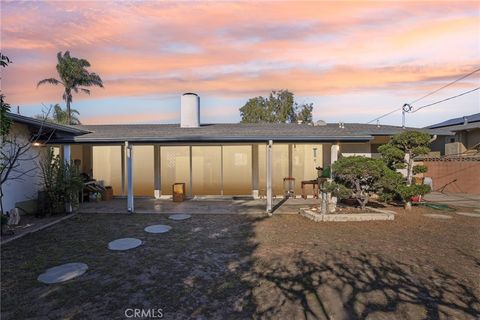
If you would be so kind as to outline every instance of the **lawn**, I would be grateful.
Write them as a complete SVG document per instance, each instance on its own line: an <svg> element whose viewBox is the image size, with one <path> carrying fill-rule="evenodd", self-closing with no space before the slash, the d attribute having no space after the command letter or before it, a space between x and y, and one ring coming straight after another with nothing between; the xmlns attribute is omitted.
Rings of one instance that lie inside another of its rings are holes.
<svg viewBox="0 0 480 320"><path fill-rule="evenodd" d="M397 214L396 221L344 223L315 223L298 215L278 215L270 218L250 215L193 215L191 220L171 221L163 214L82 214L42 231L3 246L1 254L1 297L2 319L48 318L85 319L125 319L126 308L161 309L165 319L197 318L201 319L260 318L295 319L299 318L342 319L477 319L480 314L479 288L480 248L480 219L452 214L452 219L436 219L425 217L422 213L434 213L429 209L416 208L412 213ZM90 267L86 274L62 284L46 285L38 282L35 278L47 268L69 262L84 262ZM124 237L136 237L146 241L141 247L123 252L114 252L107 249L108 241ZM144 227L160 223L171 225L174 229L164 234L148 234L143 231Z"/></svg>

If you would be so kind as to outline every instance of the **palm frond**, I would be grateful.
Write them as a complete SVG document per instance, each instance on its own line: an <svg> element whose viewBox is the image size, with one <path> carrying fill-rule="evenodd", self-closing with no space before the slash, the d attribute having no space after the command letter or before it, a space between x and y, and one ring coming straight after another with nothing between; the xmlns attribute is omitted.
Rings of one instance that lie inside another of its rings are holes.
<svg viewBox="0 0 480 320"><path fill-rule="evenodd" d="M90 95L90 90L84 88L80 88L81 91L89 95Z"/></svg>
<svg viewBox="0 0 480 320"><path fill-rule="evenodd" d="M54 78L47 78L42 80L37 83L37 87L41 86L39 85L48 84L46 83L56 85L63 84L62 82Z"/></svg>

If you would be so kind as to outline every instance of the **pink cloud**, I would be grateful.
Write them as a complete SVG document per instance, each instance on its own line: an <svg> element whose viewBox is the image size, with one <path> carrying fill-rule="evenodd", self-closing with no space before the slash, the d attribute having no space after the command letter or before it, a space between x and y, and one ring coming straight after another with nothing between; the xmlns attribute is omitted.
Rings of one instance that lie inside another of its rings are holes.
<svg viewBox="0 0 480 320"><path fill-rule="evenodd" d="M207 2L62 2L2 2L2 50L15 61L2 74L2 90L13 104L34 103L60 101L61 88L49 87L34 88L38 80L55 75L56 51L71 49L72 54L86 58L92 63L92 70L104 77L105 89L94 89L92 97L76 95L75 100L96 98L136 96L157 93L178 94L187 90L201 91L211 95L246 97L265 93L273 89L287 88L298 94L317 96L329 94L347 96L354 90L399 92L429 90L470 70L480 63L478 56L480 21L476 2ZM473 82L469 80L459 85L469 87Z"/></svg>

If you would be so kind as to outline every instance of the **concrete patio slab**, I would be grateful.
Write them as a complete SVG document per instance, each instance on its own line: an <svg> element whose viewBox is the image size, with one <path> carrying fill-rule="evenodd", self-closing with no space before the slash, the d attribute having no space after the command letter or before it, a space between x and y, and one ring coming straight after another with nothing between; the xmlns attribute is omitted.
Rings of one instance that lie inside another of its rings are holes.
<svg viewBox="0 0 480 320"><path fill-rule="evenodd" d="M463 193L449 193L433 192L428 194L423 197L425 201L438 203L457 206L477 208L480 209L480 195L467 194Z"/></svg>
<svg viewBox="0 0 480 320"><path fill-rule="evenodd" d="M452 217L448 215L438 214L423 214L423 216L436 219L451 219Z"/></svg>
<svg viewBox="0 0 480 320"><path fill-rule="evenodd" d="M464 216L473 217L480 218L480 213L468 212L455 212L456 214Z"/></svg>
<svg viewBox="0 0 480 320"><path fill-rule="evenodd" d="M177 214L183 213L194 214L265 214L266 202L264 199L236 200L229 198L214 199L210 198L202 199L192 199L181 202L174 202L168 199L135 198L135 213L154 213ZM79 211L85 213L127 213L127 203L126 198L116 198L110 201L92 202L82 203ZM274 214L297 214L299 209L303 207L318 204L318 199L304 199L298 198L294 199L290 198L275 210ZM275 198L273 206L278 205L283 198Z"/></svg>
<svg viewBox="0 0 480 320"><path fill-rule="evenodd" d="M137 247L141 245L142 241L138 239L134 238L121 238L123 239L119 239L112 241L108 244L108 248L111 250L118 251L122 251L132 249Z"/></svg>
<svg viewBox="0 0 480 320"><path fill-rule="evenodd" d="M45 271L46 272L42 274L36 279L39 281L46 284L51 284L64 282L77 277L83 274L88 270L88 266L83 263L69 263L50 268Z"/></svg>
<svg viewBox="0 0 480 320"><path fill-rule="evenodd" d="M143 230L149 233L153 233L155 234L160 233L164 233L169 232L172 228L171 226L165 225L152 225L147 227Z"/></svg>

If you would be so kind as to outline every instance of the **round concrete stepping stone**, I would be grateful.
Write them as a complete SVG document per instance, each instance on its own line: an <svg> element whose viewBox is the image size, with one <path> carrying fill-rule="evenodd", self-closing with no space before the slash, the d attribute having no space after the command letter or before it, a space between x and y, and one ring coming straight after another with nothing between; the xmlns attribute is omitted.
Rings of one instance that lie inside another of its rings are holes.
<svg viewBox="0 0 480 320"><path fill-rule="evenodd" d="M36 279L43 283L47 284L51 284L63 282L77 277L83 274L87 271L88 267L85 263L69 263L53 267L48 269Z"/></svg>
<svg viewBox="0 0 480 320"><path fill-rule="evenodd" d="M480 213L466 212L455 212L456 214L470 217L475 217L480 218Z"/></svg>
<svg viewBox="0 0 480 320"><path fill-rule="evenodd" d="M173 214L168 217L169 219L177 221L189 219L191 218L191 215L187 214Z"/></svg>
<svg viewBox="0 0 480 320"><path fill-rule="evenodd" d="M423 214L424 216L437 219L451 219L452 217L448 215L438 214Z"/></svg>
<svg viewBox="0 0 480 320"><path fill-rule="evenodd" d="M156 233L154 234L161 233L165 233L171 230L172 228L172 227L167 225L163 225L159 224L161 225L152 225L145 228L144 231L148 232L149 233Z"/></svg>
<svg viewBox="0 0 480 320"><path fill-rule="evenodd" d="M138 247L142 244L142 241L138 239L134 238L121 238L123 239L119 239L112 241L108 244L108 248L111 250L120 251L127 250Z"/></svg>

